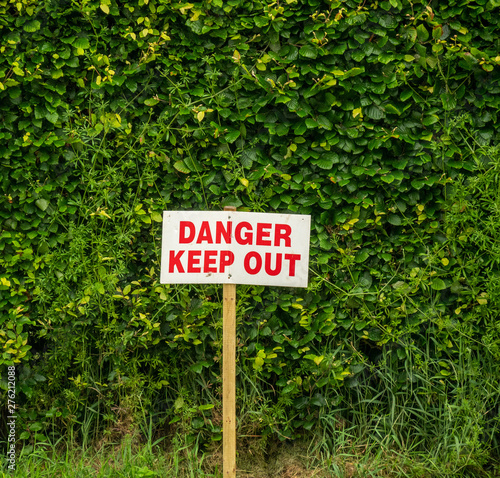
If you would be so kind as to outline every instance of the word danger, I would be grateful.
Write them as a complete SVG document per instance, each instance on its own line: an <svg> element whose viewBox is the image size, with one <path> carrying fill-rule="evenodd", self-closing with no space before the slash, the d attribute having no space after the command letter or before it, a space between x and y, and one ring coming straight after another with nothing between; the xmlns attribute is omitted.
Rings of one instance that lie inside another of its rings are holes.
<svg viewBox="0 0 500 478"><path fill-rule="evenodd" d="M309 242L309 221L303 221L310 216L270 214L241 212L189 212L164 212L161 283L229 283L300 286L307 281ZM307 237L306 241L300 239L304 233Z"/></svg>
<svg viewBox="0 0 500 478"><path fill-rule="evenodd" d="M212 233L209 221L202 221L198 232L194 223L189 221L180 221L179 244L190 244L194 242L198 244L231 244L234 236L235 242L240 245L279 246L283 243L284 247L291 247L291 227L287 224L257 223L255 233L252 225L246 221L237 223L232 236L233 223L228 220L225 224L221 221L216 221L215 229ZM178 251L170 251L169 260L169 273L177 272L182 273L224 273L228 267L234 264L235 256L231 250L188 250L190 251L180 250ZM261 271L263 266L266 274L273 276L280 274L283 266L283 261L287 262L289 277L295 276L295 262L300 259L300 254L288 254L267 252L263 254L256 251L250 251L244 256L243 264L245 272L252 275L257 274Z"/></svg>
<svg viewBox="0 0 500 478"><path fill-rule="evenodd" d="M283 242L286 248L291 246L291 225L285 224L257 223L254 235L253 227L249 222L244 221L236 224L234 228L234 238L236 243L242 245L273 246L279 246ZM192 243L196 236L196 244L221 244L223 239L226 244L231 244L232 238L233 222L227 221L225 225L222 221L216 221L214 235L211 229L209 221L202 221L198 234L194 223L189 221L180 221L180 227L179 244L185 244Z"/></svg>

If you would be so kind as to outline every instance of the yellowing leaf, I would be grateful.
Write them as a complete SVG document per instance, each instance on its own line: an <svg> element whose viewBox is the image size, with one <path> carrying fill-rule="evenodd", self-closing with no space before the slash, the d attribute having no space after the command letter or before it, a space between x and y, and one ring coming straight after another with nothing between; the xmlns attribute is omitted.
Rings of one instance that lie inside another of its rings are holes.
<svg viewBox="0 0 500 478"><path fill-rule="evenodd" d="M1 285L9 287L11 286L11 284L9 280L3 277L0 280Z"/></svg>
<svg viewBox="0 0 500 478"><path fill-rule="evenodd" d="M204 119L205 115L205 111L199 111L197 114L197 118L200 122Z"/></svg>
<svg viewBox="0 0 500 478"><path fill-rule="evenodd" d="M256 357L255 360L255 362L253 366L256 369L262 368L262 367L264 364L264 359L261 357Z"/></svg>
<svg viewBox="0 0 500 478"><path fill-rule="evenodd" d="M357 118L355 117L360 116L362 117L362 108L360 107L361 108L357 108L353 110L353 118Z"/></svg>
<svg viewBox="0 0 500 478"><path fill-rule="evenodd" d="M100 4L100 8L104 13L109 14L110 10L108 5L104 4Z"/></svg>
<svg viewBox="0 0 500 478"><path fill-rule="evenodd" d="M488 301L487 298L488 297L486 293L482 292L484 293L481 293L479 298L477 298L477 302L481 305L486 305Z"/></svg>
<svg viewBox="0 0 500 478"><path fill-rule="evenodd" d="M323 361L324 357L325 356L316 356L313 360L318 367L322 361Z"/></svg>
<svg viewBox="0 0 500 478"><path fill-rule="evenodd" d="M449 260L446 258L442 258L441 261L444 266L447 266L449 264Z"/></svg>
<svg viewBox="0 0 500 478"><path fill-rule="evenodd" d="M234 61L239 62L241 59L241 54L237 51L239 50L234 50L233 55L233 57L232 57Z"/></svg>
<svg viewBox="0 0 500 478"><path fill-rule="evenodd" d="M239 179L242 184L246 187L250 186L249 185L249 183L248 179L245 178L241 178Z"/></svg>
<svg viewBox="0 0 500 478"><path fill-rule="evenodd" d="M197 21L201 13L202 13L201 10L193 10L193 14L190 18L190 21L194 22Z"/></svg>
<svg viewBox="0 0 500 478"><path fill-rule="evenodd" d="M159 213L155 211L156 212L151 213L151 219L156 222L162 222L162 215Z"/></svg>
<svg viewBox="0 0 500 478"><path fill-rule="evenodd" d="M186 5L185 5L179 9L182 14L185 14L186 12L186 10L190 9L195 5L191 3L190 3Z"/></svg>

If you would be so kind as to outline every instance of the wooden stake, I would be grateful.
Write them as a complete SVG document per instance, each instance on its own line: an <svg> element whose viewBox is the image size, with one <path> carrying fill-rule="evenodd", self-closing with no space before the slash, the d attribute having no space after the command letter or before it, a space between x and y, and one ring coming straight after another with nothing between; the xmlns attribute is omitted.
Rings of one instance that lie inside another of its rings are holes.
<svg viewBox="0 0 500 478"><path fill-rule="evenodd" d="M223 363L223 478L236 478L236 284L223 284L223 355L222 359ZM235 207L225 207L224 211L236 211Z"/></svg>

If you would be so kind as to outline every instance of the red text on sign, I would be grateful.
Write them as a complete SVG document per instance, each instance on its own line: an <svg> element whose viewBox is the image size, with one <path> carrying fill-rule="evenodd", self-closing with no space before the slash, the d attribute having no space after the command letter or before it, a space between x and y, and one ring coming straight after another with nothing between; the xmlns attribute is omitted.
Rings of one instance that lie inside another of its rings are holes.
<svg viewBox="0 0 500 478"><path fill-rule="evenodd" d="M216 273L224 273L227 267L231 266L234 262L235 257L233 251L227 251L205 250L207 251L193 250L187 251L187 261L183 264L182 260L185 250L175 251L169 251L168 273Z"/></svg>
<svg viewBox="0 0 500 478"><path fill-rule="evenodd" d="M179 238L179 244L189 244L194 242L197 244L222 244L222 240L226 244L231 244L233 237L237 244L244 245L270 246L279 247L283 244L286 247L291 247L291 225L285 224L257 223L255 230L249 222L243 221L237 223L233 233L233 223L228 220L225 224L221 221L216 221L215 228L207 221L202 221L198 231L195 224L191 221L180 221Z"/></svg>
<svg viewBox="0 0 500 478"><path fill-rule="evenodd" d="M278 253L274 254L267 252L264 256L264 262L260 253L253 251L247 253L244 259L244 268L247 273L251 275L258 274L262 269L263 261L264 263L264 270L267 275L272 276L278 276L282 271L283 253ZM290 277L295 277L295 263L301 258L300 254L284 254L285 261L288 261L288 270L284 272ZM275 257L273 261L273 256Z"/></svg>

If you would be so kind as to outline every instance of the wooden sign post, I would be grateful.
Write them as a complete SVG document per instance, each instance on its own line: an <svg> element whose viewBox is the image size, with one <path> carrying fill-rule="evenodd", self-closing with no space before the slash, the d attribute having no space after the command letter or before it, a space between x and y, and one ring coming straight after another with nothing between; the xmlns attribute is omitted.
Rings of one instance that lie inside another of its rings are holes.
<svg viewBox="0 0 500 478"><path fill-rule="evenodd" d="M223 212L181 211L164 211L163 224L160 282L164 284L199 283L223 283L223 345L222 368L223 393L223 478L236 478L236 284L245 284L296 287L307 287L309 256L310 216L239 212L233 207L226 207Z"/></svg>
<svg viewBox="0 0 500 478"><path fill-rule="evenodd" d="M223 478L236 478L236 284L223 284L223 354L222 358L223 368ZM236 211L235 207L225 207L225 211L229 210Z"/></svg>

